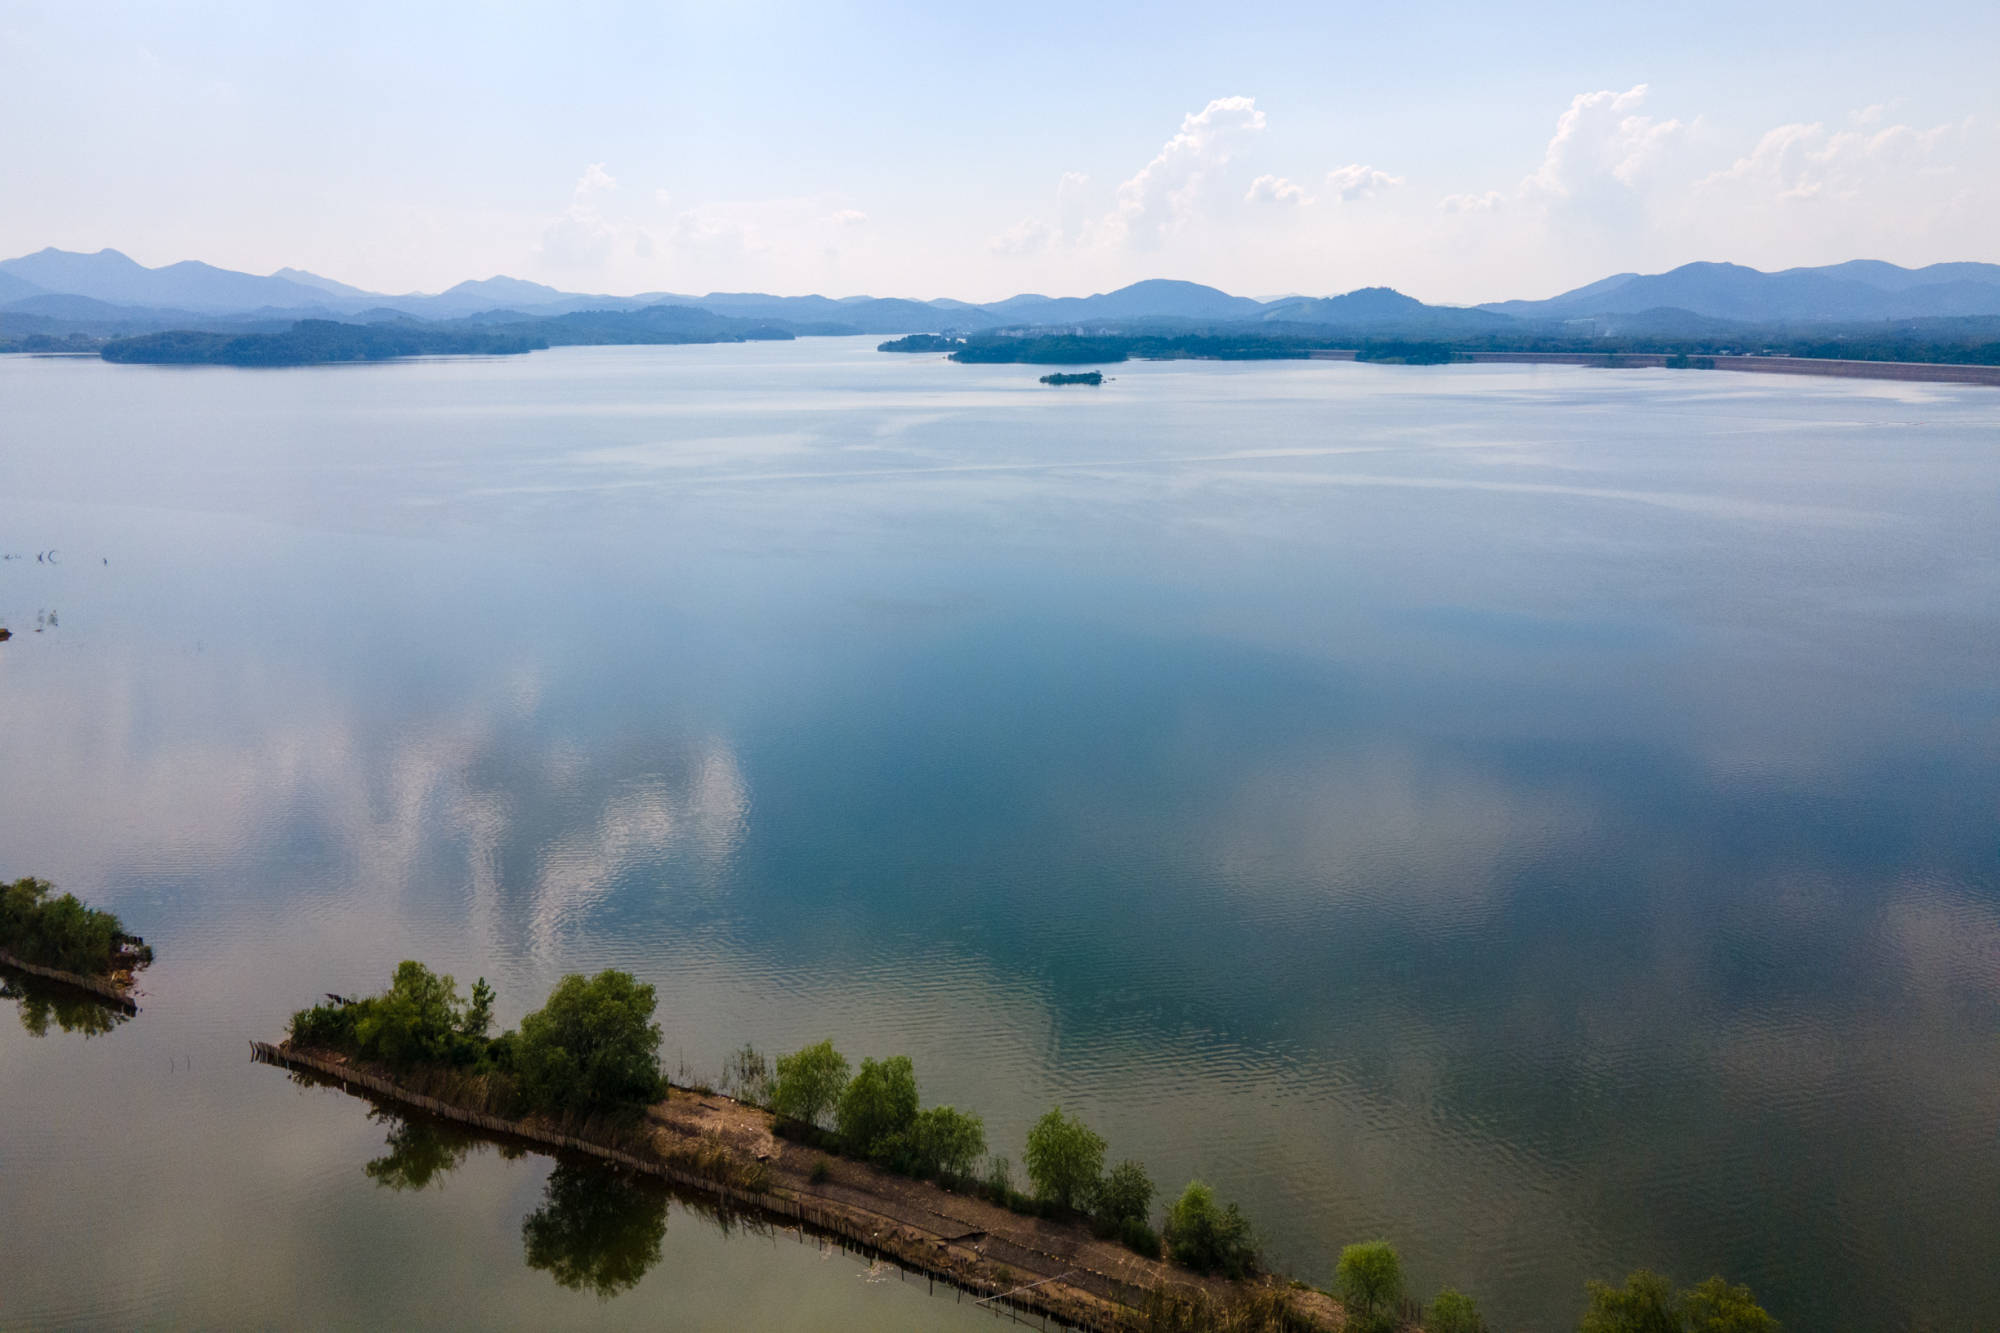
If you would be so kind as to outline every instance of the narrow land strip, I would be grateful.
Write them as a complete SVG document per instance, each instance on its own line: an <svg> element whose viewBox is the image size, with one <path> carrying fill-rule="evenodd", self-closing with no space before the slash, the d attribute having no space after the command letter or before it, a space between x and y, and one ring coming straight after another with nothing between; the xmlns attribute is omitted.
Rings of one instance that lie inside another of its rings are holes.
<svg viewBox="0 0 2000 1333"><path fill-rule="evenodd" d="M138 1006L132 997L130 980L121 981L115 977L92 976L34 964L0 949L0 965L41 978L83 990L132 1014L138 1013Z"/></svg>
<svg viewBox="0 0 2000 1333"><path fill-rule="evenodd" d="M1286 1289L1273 1278L1254 1284L1202 1278L1140 1256L1073 1223L1021 1216L986 1201L776 1137L770 1113L724 1096L675 1088L645 1111L645 1132L638 1138L570 1132L538 1116L503 1119L409 1087L388 1072L331 1052L253 1041L253 1055L259 1061L314 1074L344 1086L498 1135L586 1155L719 1198L729 1205L823 1232L989 1300L1080 1328L1114 1333L1144 1327L1143 1311L1165 1299L1223 1307L1248 1296L1283 1297L1293 1329L1340 1329L1344 1323L1335 1302L1318 1292ZM736 1183L755 1174L761 1190Z"/></svg>

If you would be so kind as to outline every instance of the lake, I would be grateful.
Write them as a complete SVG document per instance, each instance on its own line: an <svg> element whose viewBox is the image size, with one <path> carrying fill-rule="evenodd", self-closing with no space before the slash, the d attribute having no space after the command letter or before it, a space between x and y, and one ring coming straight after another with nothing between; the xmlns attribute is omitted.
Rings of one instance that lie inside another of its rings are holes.
<svg viewBox="0 0 2000 1333"><path fill-rule="evenodd" d="M1099 388L1043 388L1038 369L877 354L870 338L731 346L562 349L514 358L248 372L0 356L0 737L0 879L36 873L117 912L159 949L139 1018L89 1037L32 1002L0 1000L0 1326L394 1325L967 1328L992 1316L791 1234L718 1221L664 1196L571 1206L601 1182L537 1157L445 1144L247 1058L321 993L375 990L405 956L496 985L510 1025L568 971L623 967L658 988L668 1069L712 1076L744 1041L773 1053L831 1036L849 1056L910 1054L926 1099L978 1110L1018 1175L1026 1126L1060 1102L1175 1193L1193 1175L1244 1204L1276 1266L1322 1284L1342 1243L1390 1238L1420 1293L1461 1286L1502 1330L1573 1328L1586 1281L1641 1267L1748 1282L1788 1328L1990 1328L2000 1288L2000 392L1974 387L1550 366L1397 367L1303 362L1120 364ZM623 1269L530 1244L613 1214Z"/></svg>

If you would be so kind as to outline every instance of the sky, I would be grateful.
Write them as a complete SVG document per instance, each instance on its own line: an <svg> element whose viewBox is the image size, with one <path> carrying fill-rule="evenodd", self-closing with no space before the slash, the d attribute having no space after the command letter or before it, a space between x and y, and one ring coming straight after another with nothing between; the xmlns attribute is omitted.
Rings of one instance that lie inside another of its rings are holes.
<svg viewBox="0 0 2000 1333"><path fill-rule="evenodd" d="M1262 297L1388 285L1434 303L1541 297L1609 275L1719 259L1770 269L1856 259L2000 261L2000 4L1559 5L1210 4L809 5L751 0L729 4L85 4L0 0L0 255L114 247L151 266L189 258L259 273L291 265L377 291L430 291L500 273L593 293L754 291L995 299L1021 292L1084 294L1151 277L1183 278Z"/></svg>

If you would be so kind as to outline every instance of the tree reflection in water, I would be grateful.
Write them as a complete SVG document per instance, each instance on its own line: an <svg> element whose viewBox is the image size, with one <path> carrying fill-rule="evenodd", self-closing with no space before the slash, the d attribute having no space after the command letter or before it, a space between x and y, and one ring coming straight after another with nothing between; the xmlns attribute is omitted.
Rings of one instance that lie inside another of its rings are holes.
<svg viewBox="0 0 2000 1333"><path fill-rule="evenodd" d="M667 1228L668 1193L658 1185L606 1169L558 1163L547 1180L542 1205L524 1220L522 1229L527 1265L548 1272L560 1285L575 1291L591 1291L606 1301L634 1287L660 1259Z"/></svg>
<svg viewBox="0 0 2000 1333"><path fill-rule="evenodd" d="M634 1287L661 1260L670 1196L664 1186L606 1168L559 1162L548 1176L541 1205L521 1223L527 1266L547 1272L561 1286L609 1300ZM420 1191L438 1185L476 1149L490 1142L448 1122L377 1107L368 1112L371 1120L389 1125L385 1154L364 1164L365 1174L381 1186L398 1191ZM515 1144L493 1144L506 1159L524 1156L528 1150ZM718 1211L716 1218L726 1232L732 1228L731 1218Z"/></svg>
<svg viewBox="0 0 2000 1333"><path fill-rule="evenodd" d="M462 1163L478 1140L442 1121L405 1117L377 1107L369 1112L369 1119L392 1124L386 1139L387 1153L365 1164L364 1173L378 1184L397 1191L424 1189L435 1183L442 1187L443 1177Z"/></svg>
<svg viewBox="0 0 2000 1333"><path fill-rule="evenodd" d="M47 1037L52 1023L64 1033L80 1034L87 1039L107 1033L126 1022L132 1016L121 1009L58 986L40 984L30 977L10 971L0 971L0 998L18 1001L22 1026L36 1038Z"/></svg>

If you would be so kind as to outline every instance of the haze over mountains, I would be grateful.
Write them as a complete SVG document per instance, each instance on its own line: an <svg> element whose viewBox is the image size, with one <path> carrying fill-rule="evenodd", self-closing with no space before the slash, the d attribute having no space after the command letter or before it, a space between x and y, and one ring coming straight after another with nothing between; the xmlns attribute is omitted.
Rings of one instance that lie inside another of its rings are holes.
<svg viewBox="0 0 2000 1333"><path fill-rule="evenodd" d="M190 260L150 269L111 249L86 254L50 249L0 262L0 332L103 333L172 328L278 324L307 317L365 323L399 319L499 322L591 311L633 311L661 306L688 307L735 319L768 323L798 333L902 333L1145 322L1200 325L1261 323L1462 334L1591 321L1604 328L1712 325L1722 321L1763 326L2000 316L2000 265L1965 262L1910 269L1870 260L1768 273L1730 263L1693 263L1659 275L1620 274L1551 298L1464 307L1427 305L1387 288L1365 288L1339 296L1258 301L1190 282L1152 280L1084 298L1025 294L990 303L895 298L651 293L622 297L569 292L506 276L463 282L441 293L377 294L291 267L261 277Z"/></svg>

